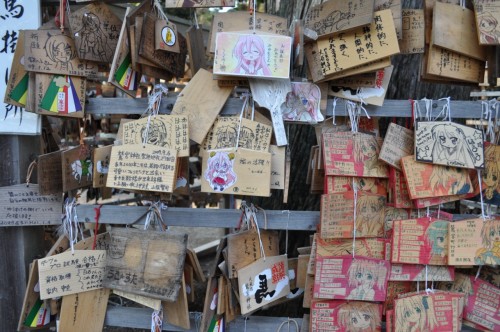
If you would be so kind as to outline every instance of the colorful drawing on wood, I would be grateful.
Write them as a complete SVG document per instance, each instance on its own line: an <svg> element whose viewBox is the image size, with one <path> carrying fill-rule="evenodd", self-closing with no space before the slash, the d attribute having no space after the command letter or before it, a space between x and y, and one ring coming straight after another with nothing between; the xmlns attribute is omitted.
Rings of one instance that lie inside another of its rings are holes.
<svg viewBox="0 0 500 332"><path fill-rule="evenodd" d="M415 133L415 150L416 160L422 162L430 162L436 164L467 168L484 168L484 143L482 130L450 122L417 122Z"/></svg>
<svg viewBox="0 0 500 332"><path fill-rule="evenodd" d="M199 7L235 7L235 0L165 0L165 8L177 8L182 7L186 8Z"/></svg>
<svg viewBox="0 0 500 332"><path fill-rule="evenodd" d="M498 1L478 0L473 1L474 5L475 17L479 40L479 43L483 45L500 45L500 28L499 24L500 20L500 4Z"/></svg>
<svg viewBox="0 0 500 332"><path fill-rule="evenodd" d="M496 205L500 205L500 146L491 144L486 145L488 143L485 143L485 168L481 173L482 182L483 196L484 203L492 204ZM482 199L477 195L474 200L480 201Z"/></svg>
<svg viewBox="0 0 500 332"><path fill-rule="evenodd" d="M335 133L327 133L323 134L323 149L325 164L325 175L338 175L364 177L379 177L388 178L388 168L384 163L378 160L379 153L382 141L378 138L368 134L348 132L337 132Z"/></svg>
<svg viewBox="0 0 500 332"><path fill-rule="evenodd" d="M289 79L289 74L291 54L291 38L286 36L249 34L226 32L221 32L216 35L216 46L214 62L214 74L229 76L240 76L264 78L285 79Z"/></svg>
<svg viewBox="0 0 500 332"><path fill-rule="evenodd" d="M334 301L325 301L313 300L311 304L311 331L337 331L342 332L355 331L374 332L381 331L382 305L374 303L355 301L350 302L333 300Z"/></svg>
<svg viewBox="0 0 500 332"><path fill-rule="evenodd" d="M416 210L397 208L390 206L385 206L385 233L386 237L392 237L393 222L396 220L403 220L413 218L418 218L418 213Z"/></svg>
<svg viewBox="0 0 500 332"><path fill-rule="evenodd" d="M401 294L410 293L413 289L415 283L408 281L393 281L389 280L387 284L387 294L386 299L383 304L383 311L386 316L386 331L395 331L392 329L390 329L388 325L390 320L388 311L394 309L394 300Z"/></svg>
<svg viewBox="0 0 500 332"><path fill-rule="evenodd" d="M169 149L176 149L178 157L189 157L189 134L188 117L180 115L157 115L150 118L146 117L141 119L128 122L124 124L123 135L123 144L145 144L163 147Z"/></svg>
<svg viewBox="0 0 500 332"><path fill-rule="evenodd" d="M211 150L207 152L207 157L203 164L202 170L203 174L202 183L202 191L207 192L248 195L261 196L270 196L271 167L271 153L239 148L241 149L219 150Z"/></svg>
<svg viewBox="0 0 500 332"><path fill-rule="evenodd" d="M325 183L325 194L344 192L351 191L355 188L359 191L375 194L386 195L388 186L386 180L381 178L355 177L337 176L326 176Z"/></svg>
<svg viewBox="0 0 500 332"><path fill-rule="evenodd" d="M454 280L455 276L455 267L453 266L418 265L416 264L396 264L392 263L391 266L391 272L389 277L389 281L432 281L430 282L439 281L450 281Z"/></svg>
<svg viewBox="0 0 500 332"><path fill-rule="evenodd" d="M155 23L155 47L158 51L158 49L171 52L179 53L179 44L177 41L177 28L175 24L171 22L165 20L161 20L157 19Z"/></svg>
<svg viewBox="0 0 500 332"><path fill-rule="evenodd" d="M119 39L120 29L122 22L105 3L92 3L70 14L69 22L79 58L83 60L89 60L98 62L111 63Z"/></svg>
<svg viewBox="0 0 500 332"><path fill-rule="evenodd" d="M62 152L63 192L75 189L81 188L92 185L93 173L92 151L90 148L83 146L78 147Z"/></svg>
<svg viewBox="0 0 500 332"><path fill-rule="evenodd" d="M86 81L83 77L62 75L52 75L37 73L35 81L36 83L36 102L38 106L37 113L47 115L75 117L82 118L84 114L85 97L86 87Z"/></svg>
<svg viewBox="0 0 500 332"><path fill-rule="evenodd" d="M76 46L72 38L64 34L59 30L25 30L25 53L24 62L26 70L54 74L78 76L97 76L98 72L98 67L97 63L85 60L80 60L77 56Z"/></svg>
<svg viewBox="0 0 500 332"><path fill-rule="evenodd" d="M353 258L352 256L329 257L317 256L315 280L314 285L314 298L321 299L343 299L369 301L384 301L386 296L386 289L387 282L390 272L390 265L389 261L362 257Z"/></svg>
<svg viewBox="0 0 500 332"><path fill-rule="evenodd" d="M316 85L312 83L300 82L291 82L292 91L287 94L286 98L286 102L282 104L281 109L284 121L314 123L323 121L324 117L320 110L321 94L320 88Z"/></svg>
<svg viewBox="0 0 500 332"><path fill-rule="evenodd" d="M389 182L388 189L389 187L388 200L388 205L395 208L406 209L414 208L414 202L410 198L407 183L403 173L392 166L389 171Z"/></svg>
<svg viewBox="0 0 500 332"><path fill-rule="evenodd" d="M290 293L290 282L288 274L288 264L286 255L280 256L273 256L262 258L247 266L238 270L238 281L240 300L241 313L246 314L285 296Z"/></svg>
<svg viewBox="0 0 500 332"><path fill-rule="evenodd" d="M348 192L323 195L321 199L320 227L321 237L325 239L338 238L354 238L354 229L356 232L356 237L376 237L383 236L384 232L384 228L386 197L382 195L370 194L358 191L356 200L353 190ZM354 216L356 217L353 223Z"/></svg>
<svg viewBox="0 0 500 332"><path fill-rule="evenodd" d="M391 263L418 264L443 265L447 265L448 245L448 221L434 220L427 217L413 219L393 221L392 254Z"/></svg>
<svg viewBox="0 0 500 332"><path fill-rule="evenodd" d="M416 162L413 156L402 157L403 171L408 184L409 195L411 199L457 195L471 193L473 192L472 184L467 169L438 165Z"/></svg>

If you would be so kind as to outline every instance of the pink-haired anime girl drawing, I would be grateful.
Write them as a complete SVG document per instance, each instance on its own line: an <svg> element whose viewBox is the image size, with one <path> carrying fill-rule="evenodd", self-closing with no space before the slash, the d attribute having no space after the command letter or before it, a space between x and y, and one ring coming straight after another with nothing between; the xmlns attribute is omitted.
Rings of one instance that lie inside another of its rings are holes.
<svg viewBox="0 0 500 332"><path fill-rule="evenodd" d="M205 173L205 178L208 182L211 188L215 191L221 192L231 186L236 182L237 178L236 174L233 169L234 153L224 152L221 151L217 152L211 152L208 159L207 163L208 167Z"/></svg>
<svg viewBox="0 0 500 332"><path fill-rule="evenodd" d="M271 72L266 63L265 48L264 41L258 35L242 35L239 39L233 50L233 55L238 61L237 65L233 72L234 73L259 76L262 75L270 76Z"/></svg>

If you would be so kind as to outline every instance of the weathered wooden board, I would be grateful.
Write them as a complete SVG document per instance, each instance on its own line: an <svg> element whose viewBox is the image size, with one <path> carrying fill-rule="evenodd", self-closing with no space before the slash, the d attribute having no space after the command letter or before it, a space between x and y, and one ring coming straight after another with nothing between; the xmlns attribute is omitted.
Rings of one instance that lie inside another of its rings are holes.
<svg viewBox="0 0 500 332"><path fill-rule="evenodd" d="M412 130L405 128L394 123L390 123L385 136L380 152L379 158L397 169L401 171L401 158L412 154L414 150L414 134Z"/></svg>
<svg viewBox="0 0 500 332"><path fill-rule="evenodd" d="M178 326L184 329L190 329L190 319L189 315L187 295L186 290L186 283L185 278L183 273L181 280L181 287L178 295L176 301L172 303L168 302L163 302L163 308L165 316L167 322L173 325Z"/></svg>
<svg viewBox="0 0 500 332"><path fill-rule="evenodd" d="M80 60L76 55L76 47L72 38L67 35L62 34L61 30L25 30L25 51L24 64L27 71L31 71L65 75L84 76L98 76L98 67L97 63L85 60Z"/></svg>
<svg viewBox="0 0 500 332"><path fill-rule="evenodd" d="M425 24L425 43L428 44L430 43L432 34L433 10L436 2L444 2L456 5L460 5L461 1L462 0L424 0L424 4Z"/></svg>
<svg viewBox="0 0 500 332"><path fill-rule="evenodd" d="M56 225L61 224L61 217L62 195L40 195L38 184L31 184L28 186L25 184L13 185L15 186L0 187L0 227L13 226L29 226Z"/></svg>
<svg viewBox="0 0 500 332"><path fill-rule="evenodd" d="M184 74L184 69L187 53L187 45L186 38L180 33L177 35L180 48L180 53L169 52L160 50L155 50L155 15L146 13L144 14L143 27L140 39L139 55L140 55L149 60L159 67L170 72L177 77L182 77ZM136 38L138 37L136 33Z"/></svg>
<svg viewBox="0 0 500 332"><path fill-rule="evenodd" d="M207 69L207 60L205 57L205 53L200 50L205 50L202 27L191 26L186 32L186 40L189 58L189 64L191 71L191 77L195 75L200 68Z"/></svg>
<svg viewBox="0 0 500 332"><path fill-rule="evenodd" d="M39 191L41 195L55 194L59 194L63 192L62 171L62 150L38 156L37 167L37 175L38 179Z"/></svg>
<svg viewBox="0 0 500 332"><path fill-rule="evenodd" d="M304 26L317 32L319 38L324 37L337 33L354 29L372 23L374 8L374 0L354 0L348 2L344 1L331 0L310 8L304 19Z"/></svg>
<svg viewBox="0 0 500 332"><path fill-rule="evenodd" d="M476 31L475 16L473 11L458 5L436 2L434 9L432 27L432 43L436 46L479 60L484 61L486 56L486 49L479 45L478 35Z"/></svg>
<svg viewBox="0 0 500 332"><path fill-rule="evenodd" d="M155 310L160 310L162 306L162 302L158 299L154 299L149 297L130 293L114 289L113 293L117 295L125 298L145 306L151 308Z"/></svg>
<svg viewBox="0 0 500 332"><path fill-rule="evenodd" d="M114 52L117 47L122 22L105 3L99 2L89 4L71 13L68 19L73 37L75 41L76 49L79 58L83 60L88 60L97 62L112 63Z"/></svg>
<svg viewBox="0 0 500 332"><path fill-rule="evenodd" d="M484 62L470 57L447 50L431 44L429 50L428 56L427 71L428 74L469 82L479 83L483 81L484 75Z"/></svg>
<svg viewBox="0 0 500 332"><path fill-rule="evenodd" d="M204 69L200 69L183 90L177 99L173 107L172 114L179 115L188 115L190 139L197 143L201 144L228 98L233 88L217 86L217 81L212 79L212 74Z"/></svg>
<svg viewBox="0 0 500 332"><path fill-rule="evenodd" d="M40 292L40 298L43 300L48 298L52 298L102 288L104 268L106 261L106 250L77 250L73 252L67 252L38 260L39 270Z"/></svg>
<svg viewBox="0 0 500 332"><path fill-rule="evenodd" d="M91 148L84 146L78 146L76 147L62 152L62 170L63 190L64 192L92 185L93 181L93 169L92 152Z"/></svg>
<svg viewBox="0 0 500 332"><path fill-rule="evenodd" d="M414 9L406 9L402 11L402 38L399 45L400 47L400 51L402 54L406 54L423 53L425 46L425 33L424 10Z"/></svg>
<svg viewBox="0 0 500 332"><path fill-rule="evenodd" d="M86 79L82 77L62 75L53 75L41 73L37 73L35 78L36 86L35 102L37 106L36 113L45 115L83 118L85 105L86 94Z"/></svg>
<svg viewBox="0 0 500 332"><path fill-rule="evenodd" d="M111 240L106 263L106 269L103 282L105 287L172 302L176 300L181 288L184 261L186 253L187 235L150 231L143 231L131 229L115 228L110 232Z"/></svg>
<svg viewBox="0 0 500 332"><path fill-rule="evenodd" d="M111 157L108 175L106 183L106 187L113 188L134 189L138 190L164 192L173 192L175 185L177 161L176 155L178 151L157 146L139 144L141 145L129 145L113 146L111 153Z"/></svg>
<svg viewBox="0 0 500 332"><path fill-rule="evenodd" d="M215 48L216 34L220 32L241 31L246 31L253 30L253 16L247 12L239 11L226 13L216 13L213 18L211 31L208 44L208 50L211 54L215 52ZM282 35L289 35L287 19L283 17L257 12L256 15L256 19L255 30L258 31Z"/></svg>
<svg viewBox="0 0 500 332"><path fill-rule="evenodd" d="M21 107L25 107L26 105L28 90L29 74L25 69L22 62L24 55L24 50L25 30L19 30L18 35L15 52L13 57L8 80L6 83L4 103Z"/></svg>

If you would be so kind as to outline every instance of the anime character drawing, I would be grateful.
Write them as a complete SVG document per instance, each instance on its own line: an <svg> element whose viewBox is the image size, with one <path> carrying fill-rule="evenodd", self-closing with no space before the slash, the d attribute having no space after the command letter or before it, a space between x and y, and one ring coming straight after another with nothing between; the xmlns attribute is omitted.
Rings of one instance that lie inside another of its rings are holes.
<svg viewBox="0 0 500 332"><path fill-rule="evenodd" d="M264 41L257 35L241 35L233 50L233 55L237 60L237 65L233 72L234 73L259 76L263 75L268 76L272 74L266 63L266 58Z"/></svg>
<svg viewBox="0 0 500 332"><path fill-rule="evenodd" d="M90 12L85 12L82 17L82 28L74 34L76 37L80 37L79 51L80 51L81 58L85 59L88 53L92 58L97 59L103 62L107 61L106 53L107 42L107 38L104 31L101 28L100 20L98 16Z"/></svg>
<svg viewBox="0 0 500 332"><path fill-rule="evenodd" d="M469 193L471 186L467 170L449 166L434 165L429 179L430 186L432 190L436 193L436 196L447 195L459 195Z"/></svg>
<svg viewBox="0 0 500 332"><path fill-rule="evenodd" d="M432 127L431 132L434 143L432 150L432 163L463 167L474 167L476 160L476 158L471 148L467 142L465 133L462 129L457 127L452 124L439 124Z"/></svg>
<svg viewBox="0 0 500 332"><path fill-rule="evenodd" d="M147 144L155 145L170 148L171 134L172 130L170 124L157 119L152 119L149 124L149 128L145 125L140 129L140 133L142 140L140 141L146 141ZM147 137L144 136L147 135Z"/></svg>
<svg viewBox="0 0 500 332"><path fill-rule="evenodd" d="M484 221L481 233L483 248L477 249L475 256L475 264L498 265L500 264L500 220L496 219L490 219Z"/></svg>
<svg viewBox="0 0 500 332"><path fill-rule="evenodd" d="M354 259L351 264L348 271L349 280L348 283L350 287L355 287L350 293L347 298L348 299L356 300L373 301L375 297L375 292L374 288L375 286L380 290L384 291L388 272L386 267L373 261L362 259Z"/></svg>
<svg viewBox="0 0 500 332"><path fill-rule="evenodd" d="M448 246L447 247L448 240L448 221L435 221L427 228L426 233L427 242L430 248L430 264L447 264Z"/></svg>
<svg viewBox="0 0 500 332"><path fill-rule="evenodd" d="M321 93L319 88L317 85L309 83L292 82L292 91L287 94L286 101L282 106L282 113L284 120L292 121L311 122L316 122L323 121L324 118L319 109L319 104L321 97Z"/></svg>
<svg viewBox="0 0 500 332"><path fill-rule="evenodd" d="M380 150L380 145L375 137L364 137L362 138L355 138L354 143L354 158L356 163L363 163L363 176L388 176L387 167L383 163L379 162L378 157Z"/></svg>
<svg viewBox="0 0 500 332"><path fill-rule="evenodd" d="M497 29L498 25L498 21L490 12L487 12L477 15L477 21L478 27L480 34L480 44L500 44L500 31Z"/></svg>
<svg viewBox="0 0 500 332"><path fill-rule="evenodd" d="M500 187L500 158L496 152L496 145L491 145L485 148L485 169L482 174L483 185L484 191L484 198L487 200L492 200L499 197Z"/></svg>
<svg viewBox="0 0 500 332"><path fill-rule="evenodd" d="M404 220L409 218L410 216L409 211L405 209L401 209L387 206L385 208L385 224L384 228L386 233L393 230L393 222L396 220Z"/></svg>
<svg viewBox="0 0 500 332"><path fill-rule="evenodd" d="M73 177L74 177L76 181L80 184L85 176L87 177L86 181L90 181L92 179L92 175L93 171L92 170L93 165L91 160L88 158L86 159L81 159L83 160L78 159L71 163L70 167L71 167Z"/></svg>
<svg viewBox="0 0 500 332"><path fill-rule="evenodd" d="M434 311L432 297L419 295L399 299L396 301L395 308L395 326L397 331L402 332L421 332L433 330L437 325L437 320Z"/></svg>
<svg viewBox="0 0 500 332"><path fill-rule="evenodd" d="M368 195L360 195L357 200L356 207L357 216L356 217L356 230L359 236L366 236L370 235L375 236L382 236L383 232L385 207L386 202L385 197L377 196L376 197Z"/></svg>
<svg viewBox="0 0 500 332"><path fill-rule="evenodd" d="M253 131L249 128L245 126L241 126L239 136L238 142L238 146L243 148L252 149L255 138L255 135Z"/></svg>
<svg viewBox="0 0 500 332"><path fill-rule="evenodd" d="M337 313L337 321L341 327L345 328L345 332L374 332L380 330L381 320L379 305L372 303L354 302L350 302L345 304L341 305Z"/></svg>
<svg viewBox="0 0 500 332"><path fill-rule="evenodd" d="M60 39L58 35L54 36L50 36L47 40L45 46L46 55L51 61L55 63L55 68L64 71L68 71L74 69L71 62L76 56L76 52L74 48L70 43Z"/></svg>
<svg viewBox="0 0 500 332"><path fill-rule="evenodd" d="M234 153L231 153L219 151L220 152L211 152L208 159L207 164L208 166L204 176L213 190L221 192L225 190L234 184L237 180L237 176L233 169L233 165L235 156Z"/></svg>
<svg viewBox="0 0 500 332"><path fill-rule="evenodd" d="M219 128L216 133L216 144L215 149L228 148L235 147L236 145L237 135L237 131L235 127L230 125L226 125Z"/></svg>

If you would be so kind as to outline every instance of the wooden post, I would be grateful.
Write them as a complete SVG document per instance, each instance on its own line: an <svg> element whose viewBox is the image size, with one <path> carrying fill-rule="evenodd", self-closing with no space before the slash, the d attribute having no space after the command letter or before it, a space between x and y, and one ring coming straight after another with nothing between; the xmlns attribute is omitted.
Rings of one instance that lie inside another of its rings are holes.
<svg viewBox="0 0 500 332"><path fill-rule="evenodd" d="M43 227L0 227L0 286L0 331L16 331L29 271L28 267L34 258L43 256ZM39 144L39 136L28 136L0 135L0 149L3 153L3 157L0 161L0 186L7 186L26 182L27 169L31 160L38 154ZM31 178L36 179L36 174Z"/></svg>

